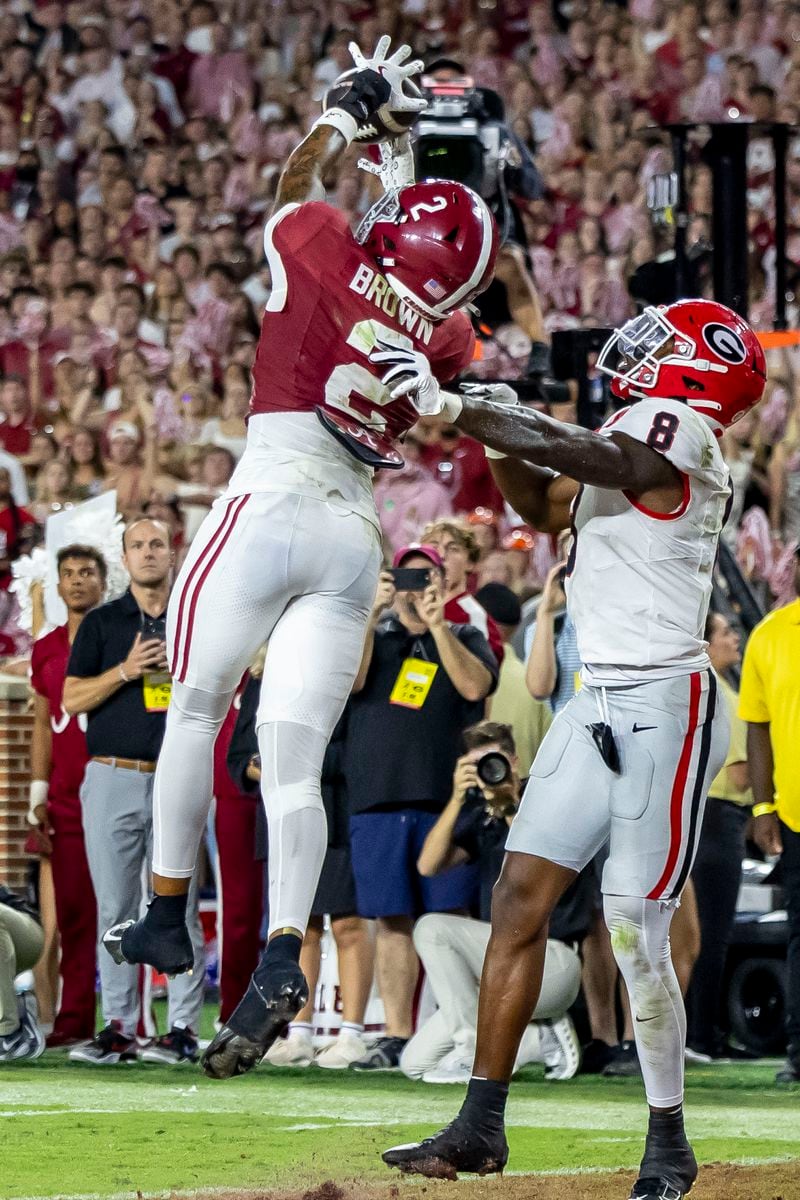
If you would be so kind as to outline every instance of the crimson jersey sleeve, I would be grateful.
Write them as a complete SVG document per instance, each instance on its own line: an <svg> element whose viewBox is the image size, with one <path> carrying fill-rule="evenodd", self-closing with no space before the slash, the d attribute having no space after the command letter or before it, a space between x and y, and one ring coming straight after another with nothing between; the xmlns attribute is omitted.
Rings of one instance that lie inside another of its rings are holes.
<svg viewBox="0 0 800 1200"><path fill-rule="evenodd" d="M41 640L37 640L33 645L31 656L30 673L30 680L33 690L40 695L46 697L45 684L44 685L43 672L45 657Z"/></svg>
<svg viewBox="0 0 800 1200"><path fill-rule="evenodd" d="M431 349L430 360L435 376L440 383L448 383L464 371L473 360L476 340L471 323L465 312L458 311L437 327Z"/></svg>

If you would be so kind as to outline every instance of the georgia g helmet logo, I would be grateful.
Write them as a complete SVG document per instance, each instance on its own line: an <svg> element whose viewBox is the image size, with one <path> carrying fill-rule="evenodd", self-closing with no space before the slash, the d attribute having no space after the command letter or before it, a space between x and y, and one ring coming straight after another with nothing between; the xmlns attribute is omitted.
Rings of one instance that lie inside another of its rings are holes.
<svg viewBox="0 0 800 1200"><path fill-rule="evenodd" d="M722 360L731 365L737 365L743 363L747 356L746 348L739 334L733 329L720 323L710 323L703 326L702 331L702 337L709 349Z"/></svg>

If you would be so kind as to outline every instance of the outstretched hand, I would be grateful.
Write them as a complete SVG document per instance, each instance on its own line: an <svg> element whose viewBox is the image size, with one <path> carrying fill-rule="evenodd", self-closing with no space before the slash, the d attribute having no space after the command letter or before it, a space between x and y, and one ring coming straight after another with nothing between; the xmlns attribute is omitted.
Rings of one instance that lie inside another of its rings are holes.
<svg viewBox="0 0 800 1200"><path fill-rule="evenodd" d="M374 71L387 81L391 90L387 103L391 109L397 111L420 112L427 106L425 98L409 96L405 91L403 85L412 76L421 72L424 66L422 60L416 59L406 63L412 48L406 44L400 46L390 55L391 38L384 34L379 40L371 57L367 58L355 42L348 44L356 69Z"/></svg>

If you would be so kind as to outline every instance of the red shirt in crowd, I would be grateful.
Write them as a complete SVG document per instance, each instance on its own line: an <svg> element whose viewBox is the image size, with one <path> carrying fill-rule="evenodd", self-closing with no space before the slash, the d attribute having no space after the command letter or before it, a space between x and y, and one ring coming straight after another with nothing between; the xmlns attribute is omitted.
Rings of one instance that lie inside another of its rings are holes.
<svg viewBox="0 0 800 1200"><path fill-rule="evenodd" d="M62 706L63 689L70 653L70 645L66 623L34 642L31 660L31 681L34 691L48 702L52 735L51 769L48 797L48 815L56 832L80 832L82 828L79 792L88 758L84 729L81 724L86 722L85 714L68 716Z"/></svg>
<svg viewBox="0 0 800 1200"><path fill-rule="evenodd" d="M32 438L35 431L35 427L30 419L26 419L16 426L6 422L0 423L0 445L7 452L16 456L23 456L29 452Z"/></svg>
<svg viewBox="0 0 800 1200"><path fill-rule="evenodd" d="M35 517L27 510L18 506L16 511L17 521L15 525L10 504L0 511L0 559L7 559L13 561L17 556L17 549L20 532L25 525L36 525ZM10 569L0 571L0 590L7 591L13 577Z"/></svg>
<svg viewBox="0 0 800 1200"><path fill-rule="evenodd" d="M436 479L450 490L454 512L469 512L480 506L491 508L496 513L504 512L504 499L493 478L482 445L472 438L461 436L458 441L453 452L449 453L440 445L431 444L423 447L421 453L422 461L431 471Z"/></svg>
<svg viewBox="0 0 800 1200"><path fill-rule="evenodd" d="M444 608L445 620L454 624L470 624L479 630L487 640L492 651L497 659L498 665L502 665L504 654L502 638L496 623L469 592L465 592L447 601Z"/></svg>

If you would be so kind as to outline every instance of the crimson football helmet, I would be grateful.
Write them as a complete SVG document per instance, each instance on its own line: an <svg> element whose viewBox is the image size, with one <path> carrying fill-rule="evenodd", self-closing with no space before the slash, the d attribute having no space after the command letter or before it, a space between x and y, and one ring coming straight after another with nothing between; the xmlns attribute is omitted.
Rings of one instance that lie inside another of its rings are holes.
<svg viewBox="0 0 800 1200"><path fill-rule="evenodd" d="M681 400L701 415L717 434L731 425L761 400L766 381L766 364L764 352L755 334L746 321L730 308L717 302L699 299L681 301L667 306L649 307L614 333L600 352L596 367L612 378L611 390L619 399L633 401L647 397Z"/></svg>
<svg viewBox="0 0 800 1200"><path fill-rule="evenodd" d="M395 292L415 308L438 321L469 302L488 286L493 274L498 245L498 236L494 219L486 204L475 192L461 183L442 180L429 180L387 192L366 214L356 233L356 239L376 262Z"/></svg>

